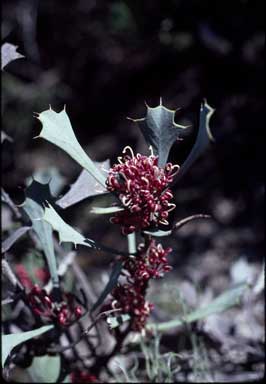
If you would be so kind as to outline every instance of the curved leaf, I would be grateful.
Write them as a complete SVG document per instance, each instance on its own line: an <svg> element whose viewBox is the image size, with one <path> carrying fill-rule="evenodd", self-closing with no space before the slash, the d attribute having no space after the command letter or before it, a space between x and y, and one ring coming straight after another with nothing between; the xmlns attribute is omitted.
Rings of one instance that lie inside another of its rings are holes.
<svg viewBox="0 0 266 384"><path fill-rule="evenodd" d="M2 341L2 367L3 367L8 356L14 347L32 338L40 335L49 330L53 328L53 325L48 325L31 331L18 333L14 334L1 335Z"/></svg>
<svg viewBox="0 0 266 384"><path fill-rule="evenodd" d="M174 122L174 118L176 110L171 110L162 105L162 102L160 98L160 105L154 108L150 107L146 104L147 110L146 117L139 119L129 119L135 122L137 122L148 145L152 147L155 154L159 156L158 164L162 168L166 163L168 158L169 152L173 144L178 138L179 134L186 126L179 125Z"/></svg>
<svg viewBox="0 0 266 384"><path fill-rule="evenodd" d="M123 262L121 261L117 261L114 265L108 282L104 289L100 295L98 299L93 305L91 309L91 312L95 311L95 309L101 305L104 301L107 296L112 290L115 286L119 277L123 266Z"/></svg>
<svg viewBox="0 0 266 384"><path fill-rule="evenodd" d="M178 174L175 178L174 183L176 183L185 173L190 167L197 158L202 154L209 144L210 141L215 141L211 133L209 123L210 123L210 119L213 114L215 110L207 104L207 100L204 100L201 106L200 113L199 129L198 132L195 143L189 155L179 170Z"/></svg>
<svg viewBox="0 0 266 384"><path fill-rule="evenodd" d="M63 150L71 156L79 164L85 169L105 188L105 178L103 175L88 156L82 148L77 140L72 128L71 123L65 109L58 113L54 111L50 108L50 109L43 112L39 114L37 114L37 118L41 121L42 125L42 129L40 133L36 138L40 137L45 139L49 141Z"/></svg>
<svg viewBox="0 0 266 384"><path fill-rule="evenodd" d="M77 179L70 187L69 191L55 203L64 209L77 203L89 197L105 193L109 193L104 186L98 184L95 179L88 171L84 169L80 174ZM108 159L103 162L93 162L101 173L103 169L108 170L110 169L110 160Z"/></svg>

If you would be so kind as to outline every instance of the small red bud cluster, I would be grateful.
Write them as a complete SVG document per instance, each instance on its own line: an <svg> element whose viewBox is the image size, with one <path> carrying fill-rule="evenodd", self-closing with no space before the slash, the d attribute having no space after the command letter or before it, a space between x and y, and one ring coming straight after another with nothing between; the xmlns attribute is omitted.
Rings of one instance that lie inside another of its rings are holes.
<svg viewBox="0 0 266 384"><path fill-rule="evenodd" d="M124 265L124 269L123 273L127 276L127 283L123 284L119 284L113 289L111 307L114 309L121 309L121 313L126 313L130 315L132 320L132 329L136 331L140 331L145 327L146 321L154 305L145 300L145 296L149 280L163 277L164 273L169 271L173 268L167 263L167 255L173 250L170 248L163 249L161 244L156 245L154 240L151 240L150 246L145 250L144 244L140 244L138 251L138 255L134 258L127 259Z"/></svg>
<svg viewBox="0 0 266 384"><path fill-rule="evenodd" d="M147 156L139 154L135 155L130 147L125 147L124 154L128 148L132 156L126 155L118 158L119 164L115 164L109 171L106 183L108 191L118 193L119 198L126 209L116 213L111 219L112 223L121 225L122 231L125 235L148 227L152 224L156 225L161 224L168 224L167 219L170 211L175 208L175 204L170 203L173 195L168 185L172 182L175 175L179 171L179 166L167 163L163 169L158 166L158 157L153 155Z"/></svg>
<svg viewBox="0 0 266 384"><path fill-rule="evenodd" d="M62 326L66 326L70 324L74 321L81 317L82 313L82 307L75 305L75 299L73 295L69 293L63 293L63 299L60 303L54 302L50 295L43 289L41 289L38 285L34 285L34 286L27 296L31 307L33 311L36 315L48 318L55 321Z"/></svg>

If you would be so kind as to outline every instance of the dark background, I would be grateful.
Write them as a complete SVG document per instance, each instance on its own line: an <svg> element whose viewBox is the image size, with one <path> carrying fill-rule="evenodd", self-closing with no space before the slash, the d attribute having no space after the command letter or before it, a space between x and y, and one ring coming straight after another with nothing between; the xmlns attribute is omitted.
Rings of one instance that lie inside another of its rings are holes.
<svg viewBox="0 0 266 384"><path fill-rule="evenodd" d="M217 141L193 166L174 190L177 207L174 220L195 213L210 213L215 219L214 230L182 232L178 244L180 253L189 256L202 248L210 247L216 234L227 233L219 242L223 255L231 254L234 258L244 253L250 259L261 259L263 254L264 154L263 126L264 120L263 56L264 38L264 1L258 1L163 1L102 1L61 1L11 0L2 2L2 40L17 45L26 58L9 64L2 76L2 127L14 140L13 144L7 141L3 143L2 168L3 186L18 203L23 199L21 187L25 186L25 178L42 167L56 166L69 183L73 183L81 169L60 150L41 140L31 140L40 132L40 125L32 116L34 111L41 112L51 106L59 112L65 104L78 139L94 160L103 160L108 157L114 161L128 143L136 150L146 151L140 131L126 117L142 117L145 112L144 101L155 107L162 95L164 105L170 108L183 107L176 115L176 122L193 124L188 137L173 147L170 156L171 162L182 164L196 137L200 102L204 96L216 111L210 125ZM89 232L83 215L77 206L69 209L68 219ZM90 230L99 238L111 230L106 219L102 225Z"/></svg>

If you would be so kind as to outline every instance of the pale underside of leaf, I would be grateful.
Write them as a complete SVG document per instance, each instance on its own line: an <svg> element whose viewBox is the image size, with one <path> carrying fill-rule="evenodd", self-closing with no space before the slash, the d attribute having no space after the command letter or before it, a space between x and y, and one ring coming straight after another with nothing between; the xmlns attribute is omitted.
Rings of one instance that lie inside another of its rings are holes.
<svg viewBox="0 0 266 384"><path fill-rule="evenodd" d="M249 287L247 283L240 283L234 287L224 292L210 303L210 304L202 308L196 310L185 316L180 317L174 320L157 324L148 324L146 329L155 329L159 331L166 331L173 328L180 326L186 323L190 323L199 320L203 319L213 314L219 313L228 309L235 305L239 304L241 298L248 288Z"/></svg>
<svg viewBox="0 0 266 384"><path fill-rule="evenodd" d="M95 214L103 215L107 214L111 214L125 210L125 208L116 206L112 206L114 207L92 207L90 211L90 213Z"/></svg>
<svg viewBox="0 0 266 384"><path fill-rule="evenodd" d="M137 122L146 141L149 147L151 146L155 154L159 156L158 163L161 168L166 164L170 150L175 141L179 138L180 133L187 127L175 123L174 119L176 110L171 110L162 105L161 101L160 104L154 108L150 107L146 104L147 108L146 118L136 119L129 119L135 122Z"/></svg>
<svg viewBox="0 0 266 384"><path fill-rule="evenodd" d="M104 187L96 181L88 171L84 169L80 174L77 179L70 187L69 191L62 197L55 203L64 209L77 203L91 196L107 193L106 187ZM103 162L93 162L100 172L108 171L110 168L110 160L108 159Z"/></svg>
<svg viewBox="0 0 266 384"><path fill-rule="evenodd" d="M63 150L75 160L79 164L86 170L105 188L105 181L106 179L93 162L88 156L82 148L77 140L72 128L71 123L65 109L58 113L50 109L37 115L37 118L41 121L42 125L42 129L38 137L43 138L57 146Z"/></svg>
<svg viewBox="0 0 266 384"><path fill-rule="evenodd" d="M4 43L1 47L1 69L3 70L5 66L9 64L11 62L17 59L24 58L25 56L16 51L18 47L12 44L8 43Z"/></svg>
<svg viewBox="0 0 266 384"><path fill-rule="evenodd" d="M31 331L13 334L3 335L4 334L1 335L2 341L2 367L3 367L8 356L14 347L34 337L36 337L53 328L53 325L48 325Z"/></svg>

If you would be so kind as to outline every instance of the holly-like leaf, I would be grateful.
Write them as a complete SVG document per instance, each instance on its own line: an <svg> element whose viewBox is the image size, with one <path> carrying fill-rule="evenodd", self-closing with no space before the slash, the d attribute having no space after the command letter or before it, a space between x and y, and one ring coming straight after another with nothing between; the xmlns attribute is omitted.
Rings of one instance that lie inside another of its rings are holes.
<svg viewBox="0 0 266 384"><path fill-rule="evenodd" d="M12 349L18 345L34 337L36 337L53 328L53 325L48 325L31 331L18 333L13 334L1 335L2 341L2 367L4 367L5 362Z"/></svg>
<svg viewBox="0 0 266 384"><path fill-rule="evenodd" d="M51 109L45 111L41 113L36 116L42 123L42 129L40 133L36 138L40 137L45 139L49 141L63 150L67 153L79 164L86 170L105 188L105 178L102 173L88 156L82 148L77 140L72 128L71 123L65 109L58 113L54 111L50 108Z"/></svg>
<svg viewBox="0 0 266 384"><path fill-rule="evenodd" d="M203 319L210 315L222 312L230 308L239 303L241 298L245 292L248 288L248 283L241 283L224 292L215 299L208 305L202 308L200 308L181 318L181 317L171 321L165 322L158 324L151 324L147 325L147 329L155 329L159 331L165 331L176 327L181 325L185 323L190 323L199 320Z"/></svg>
<svg viewBox="0 0 266 384"><path fill-rule="evenodd" d="M27 370L31 378L34 383L56 383L57 380L59 376L61 367L61 362L60 357L59 355L53 356L46 355L44 356L38 357L34 357L32 364Z"/></svg>
<svg viewBox="0 0 266 384"><path fill-rule="evenodd" d="M104 289L100 295L98 299L93 305L91 309L91 313L92 312L103 303L105 299L115 286L120 275L123 265L122 261L117 261L114 265L108 282Z"/></svg>
<svg viewBox="0 0 266 384"><path fill-rule="evenodd" d="M58 232L59 236L59 243L68 242L73 243L75 247L79 244L90 248L105 251L114 254L124 255L128 256L128 253L111 248L100 244L84 236L77 231L64 221L51 205L47 202L45 207L44 214L41 219L38 220L43 220L50 224L54 230Z"/></svg>
<svg viewBox="0 0 266 384"><path fill-rule="evenodd" d="M44 210L44 214L38 218L41 222L45 221L51 225L54 230L58 232L59 238L59 242L61 243L65 242L69 242L73 243L75 247L79 244L84 246L96 248L96 245L94 241L86 238L81 234L64 221L51 205L47 201L47 205ZM40 217L42 218L41 221Z"/></svg>
<svg viewBox="0 0 266 384"><path fill-rule="evenodd" d="M151 108L146 103L147 109L146 118L134 119L129 118L134 122L137 122L148 145L151 146L155 154L159 156L158 163L161 168L166 164L170 150L174 142L178 139L180 132L187 128L187 127L175 123L174 119L176 110L171 110L162 105L162 102L160 98L160 103L157 107Z"/></svg>
<svg viewBox="0 0 266 384"><path fill-rule="evenodd" d="M215 110L209 106L206 100L204 100L201 106L200 113L199 129L198 132L195 143L189 155L179 170L178 174L175 178L174 183L176 183L185 173L190 167L193 163L206 149L211 141L215 141L213 137L210 130L210 119L213 114Z"/></svg>
<svg viewBox="0 0 266 384"><path fill-rule="evenodd" d="M89 197L105 193L109 193L106 188L99 184L95 179L89 172L84 169L80 174L77 179L70 187L69 191L55 203L64 209L73 205ZM93 162L100 172L104 170L110 170L110 160L108 159L103 162Z"/></svg>
<svg viewBox="0 0 266 384"><path fill-rule="evenodd" d="M57 272L57 266L54 248L51 225L41 220L37 220L42 217L44 213L43 204L46 200L53 201L54 199L50 192L49 185L40 183L34 180L26 190L26 198L24 202L21 207L28 215L32 222L32 228L37 235L41 245L47 261L53 285L57 287L59 284L59 280Z"/></svg>
<svg viewBox="0 0 266 384"><path fill-rule="evenodd" d="M20 58L24 58L26 56L24 56L18 52L17 51L18 46L8 43L4 43L1 47L1 69L3 70L5 66L9 64L10 62Z"/></svg>

